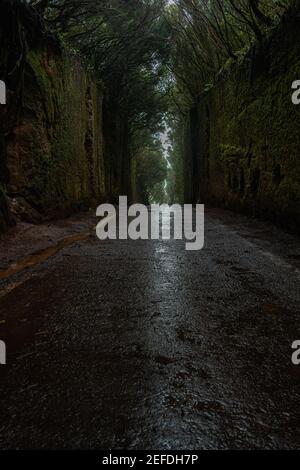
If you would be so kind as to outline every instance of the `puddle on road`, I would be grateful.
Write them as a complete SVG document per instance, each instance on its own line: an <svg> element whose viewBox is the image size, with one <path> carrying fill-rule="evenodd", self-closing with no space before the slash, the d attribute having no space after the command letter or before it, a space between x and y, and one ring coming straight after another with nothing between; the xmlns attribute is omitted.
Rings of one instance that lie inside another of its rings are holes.
<svg viewBox="0 0 300 470"><path fill-rule="evenodd" d="M61 250L66 247L76 242L85 240L90 237L92 231L87 231L89 232L80 233L70 236L59 241L56 245L48 247L30 255L12 264L5 269L0 271L0 279L5 279L10 277L26 269L34 266L43 262L47 260L52 256L56 254Z"/></svg>

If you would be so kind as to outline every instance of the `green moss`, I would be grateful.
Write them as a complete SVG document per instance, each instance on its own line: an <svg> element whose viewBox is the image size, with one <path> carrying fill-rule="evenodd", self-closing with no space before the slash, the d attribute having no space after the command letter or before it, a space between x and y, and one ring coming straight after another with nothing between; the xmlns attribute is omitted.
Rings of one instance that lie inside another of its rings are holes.
<svg viewBox="0 0 300 470"><path fill-rule="evenodd" d="M23 127L27 129L20 150L24 155L22 159L27 172L24 176L26 189L26 197L29 202L42 211L52 207L76 207L87 204L93 199L95 203L100 200L105 190L104 165L102 131L102 93L90 79L88 75L76 59L58 51L53 51L46 48L40 47L29 51L25 84L24 108L27 112L28 117L24 118Z"/></svg>
<svg viewBox="0 0 300 470"><path fill-rule="evenodd" d="M59 58L55 61L49 56L45 50L33 49L28 52L27 61L29 66L32 70L34 77L38 86L49 124L55 123L63 102L63 94L64 92L61 78L59 75L59 71L60 67ZM31 105L34 109L36 106L36 97L30 95Z"/></svg>
<svg viewBox="0 0 300 470"><path fill-rule="evenodd" d="M221 144L220 147L220 157L222 161L226 164L234 164L238 163L240 159L245 158L247 154L247 149L244 149L244 148Z"/></svg>
<svg viewBox="0 0 300 470"><path fill-rule="evenodd" d="M273 41L271 36L269 45L266 49L270 57L257 56L240 64L227 63L226 71L214 87L201 97L198 113L200 126L197 131L198 139L196 146L197 155L191 157L191 142L185 144L187 165L192 169L191 160L198 157L198 176L203 201L211 201L230 207L266 213L277 219L279 215L295 221L300 225L300 161L299 157L300 139L299 127L300 121L300 106L292 105L292 84L300 75L300 47L292 36L295 32L291 32L284 27L279 41ZM190 140L190 130L186 134L186 139ZM278 49L280 41L284 44Z"/></svg>

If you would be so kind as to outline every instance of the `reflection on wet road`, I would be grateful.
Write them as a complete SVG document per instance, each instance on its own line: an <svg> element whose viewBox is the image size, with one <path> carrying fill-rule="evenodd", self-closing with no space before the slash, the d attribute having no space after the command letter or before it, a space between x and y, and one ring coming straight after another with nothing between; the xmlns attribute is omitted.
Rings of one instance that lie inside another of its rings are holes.
<svg viewBox="0 0 300 470"><path fill-rule="evenodd" d="M270 226L217 211L210 211L206 217L205 249L198 252L185 252L183 241L100 241L90 238L65 248L41 265L33 267L23 279L21 274L0 283L4 290L10 282L17 285L0 298L0 339L7 341L8 365L0 367L1 420L0 425L0 448L119 448L142 449L294 448L300 447L300 368L291 364L291 343L300 337L299 306L300 289L299 246L295 238L276 231Z"/></svg>

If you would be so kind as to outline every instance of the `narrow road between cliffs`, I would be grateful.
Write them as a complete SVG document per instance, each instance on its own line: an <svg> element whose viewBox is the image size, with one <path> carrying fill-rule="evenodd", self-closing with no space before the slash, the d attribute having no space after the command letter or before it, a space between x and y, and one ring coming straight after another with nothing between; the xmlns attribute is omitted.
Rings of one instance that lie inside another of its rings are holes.
<svg viewBox="0 0 300 470"><path fill-rule="evenodd" d="M7 365L0 367L0 448L96 448L159 449L300 448L300 366L292 365L292 342L300 339L300 247L298 239L268 224L216 209L206 209L205 248L198 252L186 252L183 241L100 241L94 236L65 247L44 262L0 282L0 338L7 345Z"/></svg>

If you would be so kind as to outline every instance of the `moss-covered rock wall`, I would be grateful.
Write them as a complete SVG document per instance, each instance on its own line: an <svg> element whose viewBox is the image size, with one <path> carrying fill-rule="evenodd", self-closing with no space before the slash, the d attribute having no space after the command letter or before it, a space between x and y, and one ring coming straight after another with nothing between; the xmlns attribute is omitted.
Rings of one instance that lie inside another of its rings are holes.
<svg viewBox="0 0 300 470"><path fill-rule="evenodd" d="M75 56L65 51L57 39L45 30L41 19L25 4L8 0L3 0L0 5L0 79L5 81L7 86L7 106L1 106L0 115L0 230L12 222L12 215L33 222L39 222L46 216L59 216L74 210L98 204L105 200L116 200L119 193L130 193L130 176L124 180L124 168L129 165L129 155L126 143L126 124L102 89L101 84L97 83Z"/></svg>
<svg viewBox="0 0 300 470"><path fill-rule="evenodd" d="M300 45L299 38L300 10L299 3L297 7L286 16L276 31L260 45L255 45L241 64L229 66L220 76L215 86L208 92L199 97L199 103L192 109L187 123L186 140L186 162L185 193L186 199L220 205L233 209L263 216L299 229L300 221L300 107L292 104L292 83L300 77Z"/></svg>
<svg viewBox="0 0 300 470"><path fill-rule="evenodd" d="M102 92L75 58L69 57L59 48L39 42L28 49L24 66L22 93L22 103L17 120L6 140L6 191L10 198L23 198L40 213L73 209L82 205L88 205L101 200L105 193L104 176L102 122Z"/></svg>

